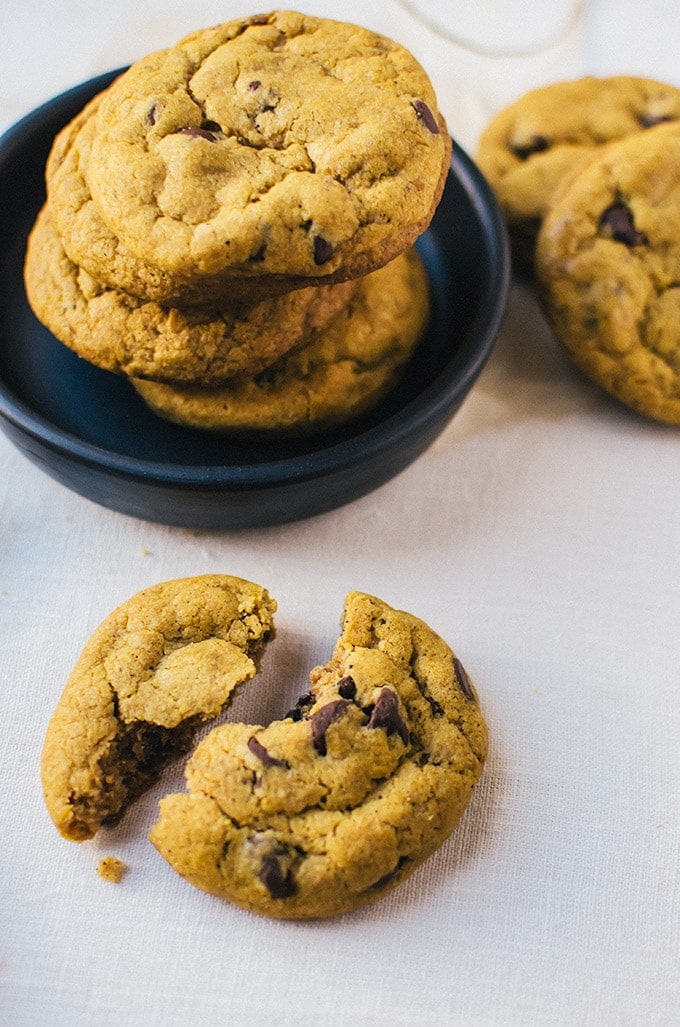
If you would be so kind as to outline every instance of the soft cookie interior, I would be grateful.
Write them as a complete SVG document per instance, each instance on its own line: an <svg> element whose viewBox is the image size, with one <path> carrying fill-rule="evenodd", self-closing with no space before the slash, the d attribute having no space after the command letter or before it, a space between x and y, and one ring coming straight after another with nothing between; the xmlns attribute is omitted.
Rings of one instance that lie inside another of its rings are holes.
<svg viewBox="0 0 680 1027"><path fill-rule="evenodd" d="M189 750L197 727L220 712L238 686L255 675L266 641L273 636L274 600L259 585L226 575L208 575L165 582L142 591L113 611L94 632L73 669L47 729L41 765L44 796L48 812L62 835L77 842L94 836L102 825L115 821L154 780L171 757Z"/></svg>

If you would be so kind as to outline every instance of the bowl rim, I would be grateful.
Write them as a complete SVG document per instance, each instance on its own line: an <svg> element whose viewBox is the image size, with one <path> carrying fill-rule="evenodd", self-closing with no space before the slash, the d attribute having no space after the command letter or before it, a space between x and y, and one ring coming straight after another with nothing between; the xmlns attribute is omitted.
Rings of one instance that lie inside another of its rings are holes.
<svg viewBox="0 0 680 1027"><path fill-rule="evenodd" d="M467 393L481 371L493 347L506 310L511 277L509 247L504 220L489 184L466 152L454 139L449 170L460 182L486 236L494 245L487 244L490 269L484 297L494 296L493 302L480 302L474 332L467 333L475 342L457 349L438 374L413 397L376 424L370 425L347 437L296 455L252 463L177 463L142 458L118 452L89 441L57 425L27 404L0 378L0 419L20 434L61 457L112 476L168 487L221 490L262 489L328 476L352 467L358 455L369 463L429 423L442 418L442 408L453 407ZM93 95L126 69L121 68L98 75L71 87L41 104L12 125L0 137L0 165L10 158L14 148L24 143L26 134L48 121L55 111L88 92Z"/></svg>

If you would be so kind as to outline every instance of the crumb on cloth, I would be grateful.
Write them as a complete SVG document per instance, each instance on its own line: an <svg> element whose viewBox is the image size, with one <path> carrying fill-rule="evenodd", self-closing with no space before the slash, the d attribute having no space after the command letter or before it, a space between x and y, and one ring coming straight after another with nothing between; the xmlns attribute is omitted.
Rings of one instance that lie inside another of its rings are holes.
<svg viewBox="0 0 680 1027"><path fill-rule="evenodd" d="M99 861L97 869L98 874L104 879L113 883L120 883L128 869L127 865L121 860L114 856L106 856Z"/></svg>

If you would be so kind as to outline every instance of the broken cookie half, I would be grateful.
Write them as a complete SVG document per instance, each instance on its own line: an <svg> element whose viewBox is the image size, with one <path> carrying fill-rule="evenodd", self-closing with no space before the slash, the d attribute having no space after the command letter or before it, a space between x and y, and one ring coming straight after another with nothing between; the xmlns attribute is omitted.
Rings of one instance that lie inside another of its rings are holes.
<svg viewBox="0 0 680 1027"><path fill-rule="evenodd" d="M219 714L237 687L255 675L267 640L274 635L273 616L277 605L264 588L237 577L214 574L167 581L140 592L114 610L93 633L74 668L48 726L41 761L43 791L48 812L62 836L77 842L93 837L102 825L115 822L141 793L153 783L170 757L189 751L198 726Z"/></svg>
<svg viewBox="0 0 680 1027"><path fill-rule="evenodd" d="M261 915L289 919L335 916L376 900L411 874L452 832L468 803L487 756L487 733L473 686L453 651L433 630L412 614L395 610L375 597L355 592L346 598L341 635L329 662L311 672L311 688L286 717L267 726L227 723L212 729L197 747L186 768L187 792L165 796L149 838L166 860L193 885Z"/></svg>

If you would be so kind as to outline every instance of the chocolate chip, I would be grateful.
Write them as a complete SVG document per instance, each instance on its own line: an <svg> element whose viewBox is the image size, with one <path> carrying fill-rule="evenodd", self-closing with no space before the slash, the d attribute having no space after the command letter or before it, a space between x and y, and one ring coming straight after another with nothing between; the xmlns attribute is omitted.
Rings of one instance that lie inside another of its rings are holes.
<svg viewBox="0 0 680 1027"><path fill-rule="evenodd" d="M646 129L662 123L674 121L677 119L672 115L655 115L650 113L646 113L641 116L639 120L641 126Z"/></svg>
<svg viewBox="0 0 680 1027"><path fill-rule="evenodd" d="M424 697L428 703L430 707L433 716L438 717L442 716L444 711L440 704L428 693L423 693Z"/></svg>
<svg viewBox="0 0 680 1027"><path fill-rule="evenodd" d="M466 671L459 659L454 657L453 663L458 683L461 690L466 698L473 702L475 698L471 683Z"/></svg>
<svg viewBox="0 0 680 1027"><path fill-rule="evenodd" d="M630 247L647 244L648 240L645 234L636 228L632 212L626 204L620 201L614 203L602 213L599 224L599 228L603 234Z"/></svg>
<svg viewBox="0 0 680 1027"><path fill-rule="evenodd" d="M156 105L154 103L147 113L147 119L148 123L152 126L156 124L156 114L157 110Z"/></svg>
<svg viewBox="0 0 680 1027"><path fill-rule="evenodd" d="M274 899L283 899L288 898L296 894L297 889L289 871L284 873L281 863L275 855L268 855L263 858L262 863L258 876Z"/></svg>
<svg viewBox="0 0 680 1027"><path fill-rule="evenodd" d="M178 130L178 134L181 134L196 138L202 138L212 142L218 140L214 130L196 127L189 127Z"/></svg>
<svg viewBox="0 0 680 1027"><path fill-rule="evenodd" d="M408 856L405 855L400 857L395 867L384 875L370 886L368 890L372 891L380 889L393 879L399 871L409 860Z"/></svg>
<svg viewBox="0 0 680 1027"><path fill-rule="evenodd" d="M388 736L397 733L404 744L409 745L409 732L400 714L397 696L388 687L382 687L372 712L367 726L372 729L381 728L385 730Z"/></svg>
<svg viewBox="0 0 680 1027"><path fill-rule="evenodd" d="M356 688L356 684L354 680L351 676L347 675L342 678L338 683L338 692L341 697L345 699L351 700L355 698L357 689Z"/></svg>
<svg viewBox="0 0 680 1027"><path fill-rule="evenodd" d="M321 236L317 235L314 238L313 250L314 248L314 260L316 265L322 265L329 261L333 255L334 251L334 246Z"/></svg>
<svg viewBox="0 0 680 1027"><path fill-rule="evenodd" d="M347 700L343 699L339 699L331 702L320 708L310 719L312 734L312 738L313 746L320 755L325 756L327 752L326 739L325 735L328 728L332 723L340 717L344 710L351 703Z"/></svg>
<svg viewBox="0 0 680 1027"><path fill-rule="evenodd" d="M248 91L252 92L256 91L260 88L262 84L260 80L253 80L249 82L247 87Z"/></svg>
<svg viewBox="0 0 680 1027"><path fill-rule="evenodd" d="M427 128L429 132L436 135L441 133L437 120L429 107L424 101L418 99L411 102L412 106L416 113L418 120Z"/></svg>
<svg viewBox="0 0 680 1027"><path fill-rule="evenodd" d="M264 261L266 253L267 248L266 243L262 243L258 250L249 257L248 259L250 263L258 263Z"/></svg>
<svg viewBox="0 0 680 1027"><path fill-rule="evenodd" d="M529 141L523 144L512 145L511 149L520 160L524 161L530 156L535 153L543 152L549 148L550 144L548 139L541 135L536 134L531 137Z"/></svg>
<svg viewBox="0 0 680 1027"><path fill-rule="evenodd" d="M290 719L294 721L300 721L314 702L314 696L309 692L299 697L295 706L286 715L284 719Z"/></svg>
<svg viewBox="0 0 680 1027"><path fill-rule="evenodd" d="M287 761L271 756L267 749L259 742L254 734L248 741L247 746L250 752L266 767L281 767L289 769L289 765Z"/></svg>

